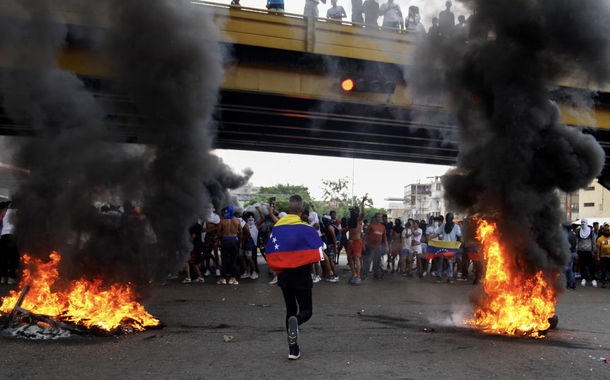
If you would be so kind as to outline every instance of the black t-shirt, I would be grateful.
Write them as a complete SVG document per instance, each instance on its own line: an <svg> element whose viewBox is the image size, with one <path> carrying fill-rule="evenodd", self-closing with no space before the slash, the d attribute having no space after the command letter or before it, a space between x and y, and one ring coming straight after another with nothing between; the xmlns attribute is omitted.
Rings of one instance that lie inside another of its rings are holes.
<svg viewBox="0 0 610 380"><path fill-rule="evenodd" d="M311 275L311 264L307 264L302 266L295 268L284 269L278 276L278 286L284 288L307 289L311 289L313 286Z"/></svg>
<svg viewBox="0 0 610 380"><path fill-rule="evenodd" d="M192 241L193 245L193 251L200 252L204 251L203 250L202 235L202 225L198 223L194 223L189 229L189 232L190 236L195 236Z"/></svg>

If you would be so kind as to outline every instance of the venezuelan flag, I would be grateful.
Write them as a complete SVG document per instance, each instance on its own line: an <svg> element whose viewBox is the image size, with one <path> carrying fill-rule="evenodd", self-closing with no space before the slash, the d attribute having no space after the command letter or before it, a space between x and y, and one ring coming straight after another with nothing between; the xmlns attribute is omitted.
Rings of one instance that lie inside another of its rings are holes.
<svg viewBox="0 0 610 380"><path fill-rule="evenodd" d="M484 258L484 253L480 251L477 247L471 246L467 246L466 249L468 253L468 259L474 261L482 261L486 258Z"/></svg>
<svg viewBox="0 0 610 380"><path fill-rule="evenodd" d="M429 240L426 255L427 260L435 258L443 254L449 261L456 254L457 254L462 243L460 242L456 242L437 240Z"/></svg>
<svg viewBox="0 0 610 380"><path fill-rule="evenodd" d="M289 214L280 219L276 224L273 229L266 247L266 258L270 268L278 274L283 270L289 268L294 268L319 261L323 259L322 248L324 245L316 230L308 224L301 221L297 215Z"/></svg>

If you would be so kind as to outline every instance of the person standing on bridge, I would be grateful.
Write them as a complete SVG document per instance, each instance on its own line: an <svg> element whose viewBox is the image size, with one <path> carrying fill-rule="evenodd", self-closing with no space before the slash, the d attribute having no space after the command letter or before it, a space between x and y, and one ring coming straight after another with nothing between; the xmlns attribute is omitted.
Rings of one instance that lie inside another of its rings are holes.
<svg viewBox="0 0 610 380"><path fill-rule="evenodd" d="M446 10L440 12L439 17L439 23L440 33L443 38L450 38L454 34L455 26L455 15L451 12L452 2L447 0L446 4Z"/></svg>
<svg viewBox="0 0 610 380"><path fill-rule="evenodd" d="M340 21L347 16L346 12L342 6L338 6L337 1L338 0L331 0L331 4L332 6L327 12L326 18Z"/></svg>
<svg viewBox="0 0 610 380"><path fill-rule="evenodd" d="M303 199L298 195L294 195L289 199L288 214L277 221L272 231L266 249L266 257L270 267L278 276L278 285L282 290L286 306L286 324L289 347L289 359L295 360L300 357L300 351L298 346L299 326L308 321L312 315L312 293L313 283L310 274L310 265L323 259L323 242L315 229L307 223L301 220L301 215L303 211Z"/></svg>
<svg viewBox="0 0 610 380"><path fill-rule="evenodd" d="M362 23L364 22L363 15L363 1L361 0L351 0L352 6L352 17L351 15L352 22Z"/></svg>
<svg viewBox="0 0 610 380"><path fill-rule="evenodd" d="M268 10L273 11L284 11L284 0L267 0L267 4L266 6Z"/></svg>
<svg viewBox="0 0 610 380"><path fill-rule="evenodd" d="M401 29L404 28L403 19L403 15L401 9L399 5L394 3L394 0L388 0L388 2L384 4L380 7L379 15L384 17L382 26L385 27L397 28Z"/></svg>
<svg viewBox="0 0 610 380"><path fill-rule="evenodd" d="M379 5L376 0L365 0L362 7L364 15L364 23L367 25L371 25L378 26L379 10Z"/></svg>
<svg viewBox="0 0 610 380"><path fill-rule="evenodd" d="M320 1L324 4L328 3L327 2L326 0L306 0L303 15L305 16L318 17L319 15L318 4L319 6Z"/></svg>

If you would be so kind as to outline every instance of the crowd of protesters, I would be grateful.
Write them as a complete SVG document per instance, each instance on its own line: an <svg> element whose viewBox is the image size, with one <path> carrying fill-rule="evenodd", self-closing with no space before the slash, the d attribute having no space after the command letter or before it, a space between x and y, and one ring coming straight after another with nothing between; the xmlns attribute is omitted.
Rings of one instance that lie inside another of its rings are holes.
<svg viewBox="0 0 610 380"><path fill-rule="evenodd" d="M456 281L470 281L477 285L485 275L485 262L482 254L476 251L477 241L468 241L469 234L464 231L471 227L461 221L454 222L452 214L433 217L428 221L409 219L404 223L400 218L389 222L386 215L375 214L371 221L364 220L364 199L360 207L352 207L348 218L337 219L336 211L320 216L312 203L301 215L302 221L312 226L325 244L324 259L310 266L313 284L323 280L333 283L339 282L339 259L342 252L346 254L350 274L347 280L352 285L359 285L366 281L382 279L386 275L422 278L428 276L435 278L437 283L445 282L452 284ZM257 205L256 212L234 213L230 206L222 210L221 216L211 212L205 221L200 220L190 228L193 249L191 259L187 264L187 277L183 282L204 281L203 277L215 275L220 278L217 284L238 284L237 278L256 280L260 275L257 259L258 251L265 257L265 248L275 223L286 214L276 209L273 200L266 216ZM601 227L596 223L589 227L584 219L582 225L565 227L572 249L572 261L566 274L568 280L567 289L575 289L575 279L581 280L581 285L606 286L610 269L610 228L607 224ZM431 240L461 241L462 245L454 256L448 257L441 255L432 259L427 259L428 244ZM236 220L225 230L222 226L225 219ZM271 285L277 284L277 276L270 270ZM219 245L221 249L223 265L219 265ZM192 281L190 267L198 277Z"/></svg>
<svg viewBox="0 0 610 380"><path fill-rule="evenodd" d="M472 281L476 285L485 274L485 263L481 254L477 254L476 242L468 240L465 230L471 227L461 221L454 222L452 213L427 220L388 221L387 215L375 214L370 222L364 218L366 196L359 207L351 207L349 217L339 219L334 209L326 215L319 215L313 202L301 213L301 220L314 228L325 245L322 261L311 265L312 282L317 283L323 280L333 283L339 283L339 261L341 254L345 252L350 274L347 280L352 285L360 285L366 281L382 279L386 275L410 277L436 277L436 282ZM188 228L192 248L184 269L186 273L183 283L205 282L205 277L215 276L219 285L239 285L238 280L257 280L261 275L258 263L258 252L265 260L265 250L274 226L286 213L276 209L276 200L271 200L269 205L258 205L245 212L235 212L232 206L224 207L218 215L212 208ZM566 271L567 289L575 290L577 279L583 287L588 285L605 288L610 276L610 227L607 223L601 226L596 221L591 227L584 218L579 225L565 224L564 229L571 248L571 263ZM133 250L142 252L141 257L158 254L153 250L158 240L152 225L139 209L126 201L122 208L107 204L100 209L103 230L111 234ZM15 284L19 262L19 251L16 242L14 219L17 211L12 202L1 202L0 207L0 270L1 284ZM461 241L462 245L454 256L448 258L442 255L431 259L425 257L432 240ZM81 230L69 243L77 250L104 240ZM278 277L269 269L270 285L277 285ZM174 273L169 273L168 278L177 278Z"/></svg>
<svg viewBox="0 0 610 380"><path fill-rule="evenodd" d="M311 276L314 284L324 280L333 283L339 282L339 259L342 251L346 253L350 274L348 281L350 285L359 285L370 279L381 279L386 275L413 277L415 272L418 277L435 276L439 284L445 276L447 282L472 280L476 285L484 274L484 265L470 256L467 241L456 255L450 259L440 256L431 260L426 259L428 240L462 241L462 222L454 223L452 215L432 217L429 221L409 219L404 226L400 218L392 222L388 221L387 215L375 214L370 223L364 219L366 196L361 205L350 209L350 217L338 219L336 211L320 216L312 202L301 214L301 220L314 228L325 245L322 261L311 265ZM222 209L219 215L211 210L204 220L199 220L189 228L193 249L186 265L186 277L182 283L203 282L207 276L218 276L217 284L238 285L238 278L256 280L260 277L257 256L259 250L265 260L265 250L274 226L287 213L276 210L276 202L271 200L267 215L257 205L255 211L237 212L230 206ZM270 269L271 285L277 284L278 278ZM454 266L457 274L454 279Z"/></svg>

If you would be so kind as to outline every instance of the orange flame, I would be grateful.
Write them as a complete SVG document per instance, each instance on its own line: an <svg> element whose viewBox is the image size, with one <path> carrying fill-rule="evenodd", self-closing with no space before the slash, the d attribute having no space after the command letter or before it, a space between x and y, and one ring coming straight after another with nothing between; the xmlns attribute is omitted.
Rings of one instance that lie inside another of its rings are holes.
<svg viewBox="0 0 610 380"><path fill-rule="evenodd" d="M552 287L549 287L542 271L537 272L534 276L524 274L508 258L507 253L509 248L501 245L498 232L494 223L489 224L484 220L480 220L477 229L477 239L481 243L487 263L487 270L483 284L487 297L477 305L473 321L466 322L480 327L487 332L513 335L518 334L541 338L540 332L549 329L550 325L549 318L553 317L556 303L556 295Z"/></svg>
<svg viewBox="0 0 610 380"><path fill-rule="evenodd" d="M96 327L105 331L109 331L123 324L127 324L136 329L143 330L147 327L159 325L159 321L151 316L136 300L138 294L127 284L115 284L105 291L102 287L102 278L96 278L93 282L83 279L72 281L67 289L63 291L52 292L51 287L60 278L57 267L61 258L58 253L54 252L50 256L50 261L46 263L38 259L33 259L26 254L22 259L25 267L18 291L11 291L9 296L3 298L0 308L3 312L10 313L14 307L25 285L29 285L30 289L21 307L34 313L55 317L89 328Z"/></svg>

